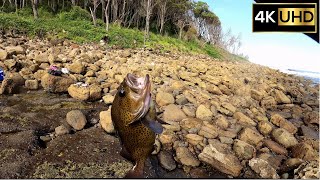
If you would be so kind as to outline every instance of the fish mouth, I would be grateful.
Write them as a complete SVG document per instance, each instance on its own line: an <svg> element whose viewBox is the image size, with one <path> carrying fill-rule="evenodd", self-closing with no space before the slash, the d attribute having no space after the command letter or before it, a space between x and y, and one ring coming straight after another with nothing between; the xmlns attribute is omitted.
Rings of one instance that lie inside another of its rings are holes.
<svg viewBox="0 0 320 180"><path fill-rule="evenodd" d="M126 82L130 88L131 90L140 95L144 95L145 93L149 94L150 92L151 83L150 82L150 78L148 74L147 73L146 77L140 77L136 76L133 74L129 73L126 78Z"/></svg>

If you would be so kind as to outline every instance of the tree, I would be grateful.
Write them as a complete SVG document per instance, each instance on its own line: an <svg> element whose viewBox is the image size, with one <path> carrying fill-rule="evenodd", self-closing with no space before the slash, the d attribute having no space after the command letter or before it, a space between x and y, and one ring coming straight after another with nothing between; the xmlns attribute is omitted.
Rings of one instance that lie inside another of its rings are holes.
<svg viewBox="0 0 320 180"><path fill-rule="evenodd" d="M89 7L93 21L95 27L97 25L96 22L96 12L98 7L100 3L100 1L98 0L92 0L93 5L93 9L90 7Z"/></svg>
<svg viewBox="0 0 320 180"><path fill-rule="evenodd" d="M32 7L35 20L36 19L38 19L38 0L31 0Z"/></svg>
<svg viewBox="0 0 320 180"><path fill-rule="evenodd" d="M163 30L165 22L167 8L167 4L168 0L161 0L163 1L157 0L161 2L157 3L159 4L158 7L158 20L160 25L160 29L159 31L161 35L163 32Z"/></svg>
<svg viewBox="0 0 320 180"><path fill-rule="evenodd" d="M105 12L106 26L106 30L108 33L109 29L109 8L110 0L107 0L107 4L105 8Z"/></svg>

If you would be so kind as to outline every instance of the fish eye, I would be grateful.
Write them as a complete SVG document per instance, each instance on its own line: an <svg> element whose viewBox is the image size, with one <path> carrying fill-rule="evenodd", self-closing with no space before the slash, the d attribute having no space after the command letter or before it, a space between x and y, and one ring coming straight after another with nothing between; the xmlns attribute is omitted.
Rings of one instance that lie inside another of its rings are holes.
<svg viewBox="0 0 320 180"><path fill-rule="evenodd" d="M122 97L126 96L125 95L125 90L121 88L119 92L119 96Z"/></svg>

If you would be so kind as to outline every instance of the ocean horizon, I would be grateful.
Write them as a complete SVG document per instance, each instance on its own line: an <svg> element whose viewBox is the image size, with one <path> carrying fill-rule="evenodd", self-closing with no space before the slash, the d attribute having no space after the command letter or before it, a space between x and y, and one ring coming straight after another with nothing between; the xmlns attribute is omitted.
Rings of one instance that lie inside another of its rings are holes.
<svg viewBox="0 0 320 180"><path fill-rule="evenodd" d="M304 77L305 79L309 79L310 80L314 83L316 84L320 84L320 72L311 71L305 70L293 69L290 68L286 69L278 69L282 72L289 74L291 74Z"/></svg>

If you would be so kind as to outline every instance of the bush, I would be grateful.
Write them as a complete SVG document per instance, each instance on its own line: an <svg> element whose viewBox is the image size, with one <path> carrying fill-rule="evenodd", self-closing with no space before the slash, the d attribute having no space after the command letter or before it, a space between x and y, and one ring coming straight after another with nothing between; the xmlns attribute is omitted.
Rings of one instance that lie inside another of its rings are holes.
<svg viewBox="0 0 320 180"><path fill-rule="evenodd" d="M67 12L63 12L59 14L59 19L64 21L81 20L85 20L89 21L91 20L91 16L89 12L84 9L80 8L82 7L77 6L73 6L71 10L72 11Z"/></svg>

